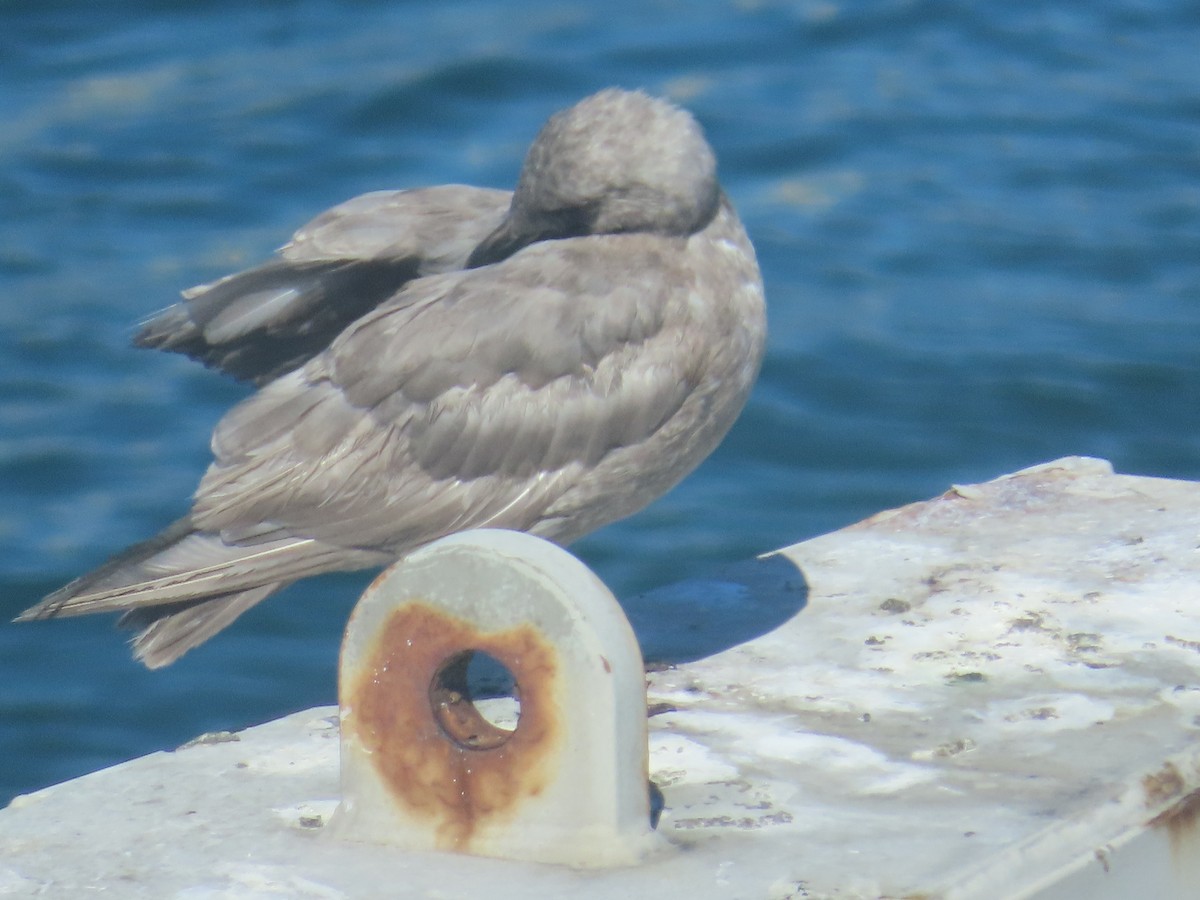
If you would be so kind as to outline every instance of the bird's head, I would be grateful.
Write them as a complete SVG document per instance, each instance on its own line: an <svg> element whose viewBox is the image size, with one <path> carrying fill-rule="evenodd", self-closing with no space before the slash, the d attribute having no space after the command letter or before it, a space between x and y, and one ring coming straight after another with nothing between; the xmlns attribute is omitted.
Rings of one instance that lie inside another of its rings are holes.
<svg viewBox="0 0 1200 900"><path fill-rule="evenodd" d="M608 88L549 118L527 153L506 222L476 249L470 264L481 265L500 260L534 241L594 234L642 232L684 236L703 228L716 212L720 196L714 156L698 124L688 112L640 92Z"/></svg>

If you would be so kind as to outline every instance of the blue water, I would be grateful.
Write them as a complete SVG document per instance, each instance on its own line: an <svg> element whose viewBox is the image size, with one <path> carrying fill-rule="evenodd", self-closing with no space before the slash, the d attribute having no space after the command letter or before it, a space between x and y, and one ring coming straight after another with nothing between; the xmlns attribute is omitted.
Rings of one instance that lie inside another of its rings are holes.
<svg viewBox="0 0 1200 900"><path fill-rule="evenodd" d="M0 620L179 515L208 460L208 431L244 389L183 359L129 348L133 325L187 287L261 260L315 212L364 190L456 181L511 187L527 144L546 115L605 85L642 86L687 104L703 122L762 262L772 317L768 360L745 415L721 449L690 480L642 514L579 542L575 549L620 595L706 572L718 564L835 529L882 509L1068 453L1108 457L1122 472L1200 479L1200 7L1188 2L734 2L327 2L215 3L7 0L0 13ZM337 576L302 583L253 611L228 632L163 672L141 670L106 617L0 627L0 804L9 796L186 740L204 730L240 727L333 699L339 629L365 577Z"/></svg>

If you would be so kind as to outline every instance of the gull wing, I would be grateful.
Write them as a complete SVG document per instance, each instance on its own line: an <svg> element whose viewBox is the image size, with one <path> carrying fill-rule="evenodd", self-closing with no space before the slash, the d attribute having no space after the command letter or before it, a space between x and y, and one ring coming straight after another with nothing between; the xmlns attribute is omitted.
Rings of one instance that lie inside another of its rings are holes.
<svg viewBox="0 0 1200 900"><path fill-rule="evenodd" d="M706 363L701 349L691 344L686 326L688 299L660 238L580 238L533 246L492 267L420 279L348 328L327 350L234 408L219 424L212 439L216 460L201 482L193 512L195 526L235 543L314 541L323 546L398 553L458 529L487 526L532 530L561 493L588 477L609 452L646 442L677 413L694 390ZM639 490L632 482L612 485L614 492ZM287 571L272 571L272 578L287 580Z"/></svg>
<svg viewBox="0 0 1200 900"><path fill-rule="evenodd" d="M279 258L254 268L183 292L184 299L146 321L133 339L137 346L180 352L239 379L262 385L318 355L349 324L401 291L406 283L421 276L463 268L473 249L502 221L512 196L509 192L450 185L418 190L368 193L328 210L299 230L279 253Z"/></svg>

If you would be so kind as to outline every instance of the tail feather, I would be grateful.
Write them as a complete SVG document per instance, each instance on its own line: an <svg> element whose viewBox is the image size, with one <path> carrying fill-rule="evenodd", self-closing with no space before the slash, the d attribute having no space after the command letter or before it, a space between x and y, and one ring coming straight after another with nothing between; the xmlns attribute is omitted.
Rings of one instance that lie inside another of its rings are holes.
<svg viewBox="0 0 1200 900"><path fill-rule="evenodd" d="M131 642L136 658L149 668L159 668L172 663L189 650L204 642L233 622L238 616L281 587L282 583L272 583L238 593L162 606L136 608L123 614L118 623L120 627L139 631Z"/></svg>
<svg viewBox="0 0 1200 900"><path fill-rule="evenodd" d="M74 597L90 595L137 579L135 575L146 562L194 532L190 517L186 515L152 538L134 545L115 555L98 568L76 579L45 597L37 604L19 615L14 621L19 622L80 614L88 610L75 610L70 603Z"/></svg>
<svg viewBox="0 0 1200 900"><path fill-rule="evenodd" d="M304 538L281 538L246 544L227 544L219 535L196 530L190 517L181 518L155 537L127 549L92 572L59 589L17 617L16 622L107 612L122 612L121 625L141 631L133 640L135 656L152 668L166 665L231 623L240 614L288 582L307 576L330 571L372 567L389 563L392 558L384 553L339 547Z"/></svg>
<svg viewBox="0 0 1200 900"><path fill-rule="evenodd" d="M118 612L236 594L272 583L277 584L328 571L370 567L388 562L390 558L381 553L343 548L304 538L282 538L250 545L226 544L219 535L194 530L185 517L154 538L130 548L96 570L53 593L16 618L21 621L108 612Z"/></svg>

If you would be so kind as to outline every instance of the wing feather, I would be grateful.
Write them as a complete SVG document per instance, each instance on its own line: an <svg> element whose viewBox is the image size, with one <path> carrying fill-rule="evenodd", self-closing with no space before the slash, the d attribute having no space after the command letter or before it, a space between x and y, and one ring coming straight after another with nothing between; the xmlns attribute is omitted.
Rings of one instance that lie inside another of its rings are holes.
<svg viewBox="0 0 1200 900"><path fill-rule="evenodd" d="M345 327L399 292L409 281L428 274L461 269L475 247L502 219L512 196L507 192L453 185L419 190L369 193L333 208L300 229L280 252L280 258L257 267L183 292L183 301L147 320L133 340L139 346L181 352L232 376L261 385L295 369L326 348Z"/></svg>
<svg viewBox="0 0 1200 900"><path fill-rule="evenodd" d="M274 535L305 536L330 545L400 552L453 530L485 524L530 530L553 500L614 449L646 440L677 412L695 387L698 361L684 338L687 297L680 297L652 244L643 237L638 243L614 248L587 238L558 242L551 252L534 246L489 269L429 277L412 282L398 297L366 315L304 367L278 379L231 411L215 430L213 448L217 458L200 485L193 515L198 526L230 538L270 521ZM611 252L622 279L596 280L597 255Z"/></svg>

